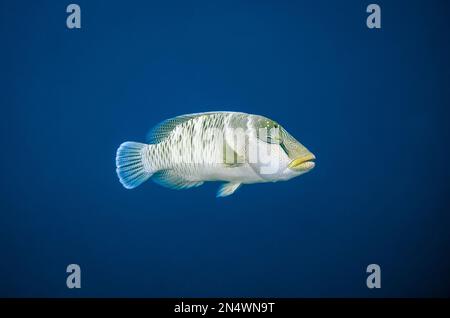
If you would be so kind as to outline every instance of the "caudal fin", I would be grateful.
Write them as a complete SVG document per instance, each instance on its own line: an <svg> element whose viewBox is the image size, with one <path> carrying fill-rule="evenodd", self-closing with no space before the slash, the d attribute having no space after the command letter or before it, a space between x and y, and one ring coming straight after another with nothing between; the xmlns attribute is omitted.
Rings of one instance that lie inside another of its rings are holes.
<svg viewBox="0 0 450 318"><path fill-rule="evenodd" d="M120 181L124 187L128 189L132 189L138 186L149 178L151 177L152 173L146 171L143 162L143 150L147 145L142 143L132 142L125 142L120 145L117 151L116 158L116 171Z"/></svg>

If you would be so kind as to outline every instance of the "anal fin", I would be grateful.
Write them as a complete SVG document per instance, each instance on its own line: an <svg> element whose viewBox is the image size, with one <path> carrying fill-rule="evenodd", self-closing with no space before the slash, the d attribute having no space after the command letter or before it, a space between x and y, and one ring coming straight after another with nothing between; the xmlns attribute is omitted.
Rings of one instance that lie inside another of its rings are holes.
<svg viewBox="0 0 450 318"><path fill-rule="evenodd" d="M193 181L187 180L181 177L171 170L160 170L152 176L151 180L160 185L168 188L175 189L185 189L199 186L203 184L203 181Z"/></svg>

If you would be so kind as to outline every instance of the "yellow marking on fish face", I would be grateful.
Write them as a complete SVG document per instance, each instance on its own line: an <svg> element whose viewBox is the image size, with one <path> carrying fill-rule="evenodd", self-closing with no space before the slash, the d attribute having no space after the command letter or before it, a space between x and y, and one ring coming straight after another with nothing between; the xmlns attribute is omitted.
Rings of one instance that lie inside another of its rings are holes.
<svg viewBox="0 0 450 318"><path fill-rule="evenodd" d="M316 160L315 156L311 153L310 154L294 159L288 166L291 170L298 171L308 171L314 168L315 164L313 160Z"/></svg>

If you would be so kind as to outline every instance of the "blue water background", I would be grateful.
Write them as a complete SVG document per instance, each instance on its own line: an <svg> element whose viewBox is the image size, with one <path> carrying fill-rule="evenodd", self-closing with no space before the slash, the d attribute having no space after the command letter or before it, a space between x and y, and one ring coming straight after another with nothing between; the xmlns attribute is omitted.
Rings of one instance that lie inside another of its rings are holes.
<svg viewBox="0 0 450 318"><path fill-rule="evenodd" d="M365 24L368 1L77 1L83 11L81 30L66 29L66 1L0 1L0 106L0 296L59 297L95 296L154 297L200 296L361 297L449 296L450 292L449 186L450 50L449 44L448 1L376 1L382 8L382 30L369 30ZM181 114L213 110L233 110L265 115L276 120L317 155L317 166L312 172L288 182L242 186L232 197L216 199L217 183L183 191L173 191L149 182L131 192L120 186L115 171L115 151L120 143L127 140L143 141L148 130L162 120ZM378 263L382 270L382 289L370 291L366 286L366 265ZM82 270L82 289L66 289L66 265L78 263Z"/></svg>

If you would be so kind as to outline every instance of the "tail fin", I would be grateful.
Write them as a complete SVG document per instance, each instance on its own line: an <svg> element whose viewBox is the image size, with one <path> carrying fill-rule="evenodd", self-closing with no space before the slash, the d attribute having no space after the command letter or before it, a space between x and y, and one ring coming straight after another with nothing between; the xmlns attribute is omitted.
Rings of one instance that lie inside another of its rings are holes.
<svg viewBox="0 0 450 318"><path fill-rule="evenodd" d="M121 183L124 187L128 189L132 189L138 186L142 183L146 181L153 174L146 171L143 162L143 150L147 145L142 143L132 142L125 142L120 145L117 151L116 158L116 171Z"/></svg>

